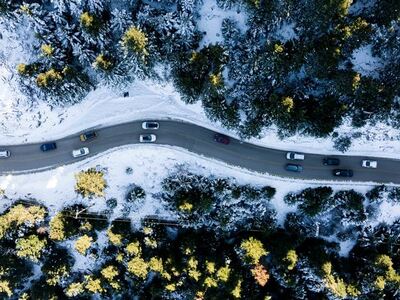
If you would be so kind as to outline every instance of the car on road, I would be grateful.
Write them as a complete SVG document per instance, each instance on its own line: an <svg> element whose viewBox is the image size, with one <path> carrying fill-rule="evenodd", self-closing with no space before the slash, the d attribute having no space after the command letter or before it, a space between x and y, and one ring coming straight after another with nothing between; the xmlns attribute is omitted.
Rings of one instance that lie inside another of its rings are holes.
<svg viewBox="0 0 400 300"><path fill-rule="evenodd" d="M287 164L285 167L286 170L288 171L295 172L299 172L303 171L303 167L301 165L295 164Z"/></svg>
<svg viewBox="0 0 400 300"><path fill-rule="evenodd" d="M156 130L159 129L159 123L154 121L146 121L142 123L142 129Z"/></svg>
<svg viewBox="0 0 400 300"><path fill-rule="evenodd" d="M230 143L230 141L229 137L222 134L216 133L214 136L214 141L220 143L224 144L226 145Z"/></svg>
<svg viewBox="0 0 400 300"><path fill-rule="evenodd" d="M72 151L72 156L75 158L77 158L88 155L89 153L89 149L86 147L82 147L84 148L77 149Z"/></svg>
<svg viewBox="0 0 400 300"><path fill-rule="evenodd" d="M6 150L0 150L0 158L6 158L10 157L11 154L10 151Z"/></svg>
<svg viewBox="0 0 400 300"><path fill-rule="evenodd" d="M139 138L140 142L143 143L148 143L155 142L156 140L156 135L152 134L141 134Z"/></svg>
<svg viewBox="0 0 400 300"><path fill-rule="evenodd" d="M300 153L294 152L287 152L286 157L289 160L303 160L305 159L305 155Z"/></svg>
<svg viewBox="0 0 400 300"><path fill-rule="evenodd" d="M362 167L367 168L377 168L377 161L373 160L362 160Z"/></svg>
<svg viewBox="0 0 400 300"><path fill-rule="evenodd" d="M353 171L349 169L334 169L333 171L333 175L339 177L352 177L353 175Z"/></svg>
<svg viewBox="0 0 400 300"><path fill-rule="evenodd" d="M340 164L340 160L336 158L329 157L325 157L323 160L323 165L328 166L336 166Z"/></svg>
<svg viewBox="0 0 400 300"><path fill-rule="evenodd" d="M80 141L84 142L87 141L91 140L97 137L97 133L94 131L87 131L89 132L85 132L81 134L80 135Z"/></svg>
<svg viewBox="0 0 400 300"><path fill-rule="evenodd" d="M40 146L41 151L45 152L47 151L56 150L57 148L56 143L54 142L51 142L43 144Z"/></svg>

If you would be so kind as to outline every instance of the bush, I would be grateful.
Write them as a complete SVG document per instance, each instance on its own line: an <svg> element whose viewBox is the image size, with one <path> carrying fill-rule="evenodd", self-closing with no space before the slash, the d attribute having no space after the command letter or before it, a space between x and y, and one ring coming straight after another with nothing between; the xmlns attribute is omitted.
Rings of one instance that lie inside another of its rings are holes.
<svg viewBox="0 0 400 300"><path fill-rule="evenodd" d="M144 56L148 55L148 53L146 49L148 43L148 39L145 33L136 27L132 25L123 35L121 44L125 49L126 50L130 52L133 52L142 56Z"/></svg>
<svg viewBox="0 0 400 300"><path fill-rule="evenodd" d="M333 191L331 187L318 187L316 188L307 188L300 192L296 194L294 193L290 193L284 197L284 201L291 205L298 203L299 205L299 209L309 216L314 216L321 212L325 210L332 204L332 200L331 196Z"/></svg>
<svg viewBox="0 0 400 300"><path fill-rule="evenodd" d="M126 201L130 202L134 202L137 200L145 198L146 195L145 191L142 187L138 186L135 186L129 190L125 198L126 198Z"/></svg>
<svg viewBox="0 0 400 300"><path fill-rule="evenodd" d="M93 197L91 196L99 197L104 196L104 190L106 187L106 182L104 178L104 172L98 171L92 168L85 171L81 171L75 176L76 180L75 191L80 194L84 197Z"/></svg>
<svg viewBox="0 0 400 300"><path fill-rule="evenodd" d="M34 235L31 235L26 238L22 238L17 240L16 244L17 256L20 257L29 259L33 261L33 262L37 262L40 258L41 254L47 243L46 240L40 240L38 236Z"/></svg>
<svg viewBox="0 0 400 300"><path fill-rule="evenodd" d="M384 185L380 185L375 187L374 188L367 192L366 196L371 202L375 202L381 200L382 200L383 195L386 191L387 193L387 187Z"/></svg>
<svg viewBox="0 0 400 300"><path fill-rule="evenodd" d="M117 204L117 199L115 198L111 198L106 200L106 204L108 208L113 209L117 206L118 202Z"/></svg>
<svg viewBox="0 0 400 300"><path fill-rule="evenodd" d="M83 235L83 236L78 238L76 241L74 246L75 248L80 254L85 255L87 251L91 246L92 244L93 238L88 236L89 235Z"/></svg>
<svg viewBox="0 0 400 300"><path fill-rule="evenodd" d="M336 138L334 141L334 147L335 149L344 153L345 152L350 148L352 142L350 137L348 136L343 136Z"/></svg>

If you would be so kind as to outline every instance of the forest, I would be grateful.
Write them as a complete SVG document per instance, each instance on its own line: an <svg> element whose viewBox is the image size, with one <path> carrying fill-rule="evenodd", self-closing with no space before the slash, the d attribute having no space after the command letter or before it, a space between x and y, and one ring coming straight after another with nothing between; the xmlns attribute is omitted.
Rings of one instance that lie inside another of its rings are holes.
<svg viewBox="0 0 400 300"><path fill-rule="evenodd" d="M1 20L16 32L25 32L17 36L29 54L28 59L11 68L19 78L21 89L34 98L43 99L55 105L78 102L86 94L100 85L123 86L135 80L150 79L160 83L173 82L183 101L192 103L200 101L208 117L239 133L244 138L259 136L264 128L276 125L282 138L298 133L312 136L333 138L337 149L345 152L352 138L351 133L340 135L334 130L347 119L355 127L382 122L396 128L400 127L399 76L400 49L399 34L400 1L394 0L275 0L271 1L249 0L218 0L216 4L225 9L240 9L246 16L246 28L242 28L232 19L224 19L222 23L222 42L206 44L201 41L207 35L198 28L200 0L127 1L89 0L84 1L44 0L0 0ZM365 68L360 67L363 59L370 59ZM290 36L280 33L291 30Z"/></svg>
<svg viewBox="0 0 400 300"><path fill-rule="evenodd" d="M134 184L127 188L124 199L108 199L104 194L107 182L102 172L92 168L77 173L75 189L77 196L83 196L83 201L75 201L56 212L52 212L38 199L16 199L0 215L0 245L3 254L0 260L0 297L12 299L90 299L94 296L103 299L121 299L135 295L142 299L396 299L400 286L400 254L399 250L400 220L388 224L382 223L371 226L382 201L400 203L400 189L386 186L377 186L364 194L351 190L334 190L326 185L286 194L284 201L291 205L297 205L297 209L286 215L283 224L277 224L274 207L270 203L277 190L268 186L239 185L231 178L202 175L177 167L161 182L162 192L153 193ZM124 202L128 208L140 203L141 199L148 194L163 203L176 217L172 219L163 219L156 216L148 216L142 219L139 225L124 216L112 217L116 202ZM92 211L85 202L91 197L108 204L105 211ZM348 253L341 253L341 242L350 242Z"/></svg>

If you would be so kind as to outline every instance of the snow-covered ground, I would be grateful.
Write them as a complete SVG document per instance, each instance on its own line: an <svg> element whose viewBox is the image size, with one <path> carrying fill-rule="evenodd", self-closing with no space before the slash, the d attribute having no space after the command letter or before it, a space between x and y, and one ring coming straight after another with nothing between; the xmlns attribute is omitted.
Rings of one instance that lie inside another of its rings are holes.
<svg viewBox="0 0 400 300"><path fill-rule="evenodd" d="M353 70L365 76L376 77L378 69L383 67L383 62L377 57L373 56L372 49L372 45L368 44L370 45L365 45L358 48L353 52L352 58L351 62L353 63Z"/></svg>
<svg viewBox="0 0 400 300"><path fill-rule="evenodd" d="M51 107L44 102L34 102L28 97L21 94L9 68L16 68L17 64L23 62L29 62L24 46L16 44L17 40L13 35L15 33L4 30L3 37L0 41L0 53L3 60L7 58L7 65L0 63L0 145L5 145L36 142L57 139L90 128L110 125L134 120L155 118L159 119L168 118L184 120L233 136L236 134L207 119L200 104L186 105L181 101L180 97L171 84L162 85L149 81L136 82L127 89L130 93L130 97L122 98L123 91L117 91L103 87L89 93L85 99L77 105L64 107ZM360 129L355 129L347 122L335 130L340 134L350 135L359 134L359 138L353 139L353 143L349 150L346 154L400 158L400 130L396 130L385 124L368 125ZM206 32L201 44L218 43L222 38L220 32L221 23L224 18L235 19L243 32L247 30L246 22L247 18L245 10L238 6L234 6L230 9L222 9L218 7L215 0L204 0L199 13L198 25L200 30ZM333 141L329 138L316 139L310 136L295 135L282 140L278 137L276 128L272 127L263 131L261 140L254 138L249 141L253 143L273 148L330 154L340 154L333 147ZM380 64L372 56L370 46L363 46L354 52L354 61L360 68L359 72L369 72ZM283 22L276 33L282 40L296 38L294 30L295 24ZM26 33L26 40L32 39L31 34Z"/></svg>
<svg viewBox="0 0 400 300"><path fill-rule="evenodd" d="M90 211L100 212L106 209L106 199L116 198L118 203L111 218L121 217L126 210L125 203L125 195L130 185L135 184L144 188L146 192L146 198L131 207L129 214L124 216L131 218L134 224L139 224L140 219L148 215L157 215L164 218L175 219L173 213L166 209L158 198L153 196L161 191L160 183L177 164L184 164L189 171L207 176L212 175L232 178L237 184L266 185L275 187L277 191L271 203L276 211L278 224L282 225L287 213L296 210L296 206L288 206L283 200L284 196L289 192L299 191L311 185L317 186L325 184L318 182L291 180L290 184L285 180L264 174L259 174L235 167L204 157L199 157L181 149L166 146L132 145L111 150L82 162L39 173L13 176L0 176L0 188L5 191L2 201L3 209L9 206L12 199L36 199L48 207L52 216L63 207L77 203L83 203L90 206ZM79 196L74 192L75 175L79 170L95 167L104 169L107 186L104 197L90 199ZM392 223L395 219L400 217L400 204L395 205L383 201L380 207L379 217L371 225L375 225L381 222ZM332 185L334 191L349 189L353 189L364 194L373 186L369 184L337 184L325 182ZM350 246L348 242L343 242L342 254L346 255L347 251ZM132 168L132 173L126 172L127 167Z"/></svg>
<svg viewBox="0 0 400 300"><path fill-rule="evenodd" d="M294 22L290 23L286 22L283 22L278 29L275 34L278 39L282 42L286 42L290 40L294 40L298 39L298 37L295 31L296 25Z"/></svg>
<svg viewBox="0 0 400 300"><path fill-rule="evenodd" d="M126 98L122 97L122 92L103 87L91 92L81 103L72 106L52 108L43 102L33 104L24 96L17 92L13 80L9 78L10 74L3 68L0 72L6 80L0 81L0 144L5 145L37 142L56 139L90 128L105 126L142 119L176 119L188 121L236 137L236 133L227 130L217 123L212 122L205 116L200 103L189 105L184 104L177 93L171 85L160 85L150 81L144 81L133 83L128 90L131 96ZM353 143L346 155L352 155L378 156L400 158L400 131L381 123L374 125L368 125L360 129L353 129L350 124L341 125L336 131L344 134L361 133L361 138L353 139ZM286 150L299 150L305 152L311 152L331 154L340 154L333 147L333 141L329 138L316 138L309 136L295 135L282 140L278 137L276 128L272 127L264 130L262 139L251 138L250 142L268 147Z"/></svg>
<svg viewBox="0 0 400 300"><path fill-rule="evenodd" d="M82 202L88 205L93 205L92 210L99 211L106 209L105 200L111 198L123 199L130 185L135 184L142 186L145 190L154 194L160 192L160 183L177 164L185 164L190 171L207 176L212 174L221 177L232 177L240 184L269 185L274 187L278 190L272 202L278 212L279 221L289 211L293 210L293 207L288 207L283 201L283 196L292 191L297 191L310 186L331 185L334 190L354 189L365 194L373 185L373 183L338 183L328 181L324 182L307 180L283 179L266 174L262 174L231 166L219 161L196 155L176 147L153 145L131 145L113 149L83 161L44 172L21 175L8 175L0 176L0 188L5 190L5 199L24 199L33 198L43 202L54 213L64 206ZM93 167L101 167L106 173L107 187L104 198L83 199L74 192L75 179L74 175L81 170ZM169 216L169 212L164 210L162 205L148 194L146 200L129 216L134 220L138 220L144 216L153 214ZM387 205L387 210L391 212L391 218L400 217L400 209ZM116 217L121 215L123 207L119 205L115 210ZM128 167L133 169L132 175L125 172ZM3 205L8 206L7 201L3 201Z"/></svg>
<svg viewBox="0 0 400 300"><path fill-rule="evenodd" d="M223 19L230 19L236 21L238 26L244 33L247 29L246 23L247 17L245 11L241 9L237 6L233 9L223 9L218 6L215 0L204 0L199 12L200 18L198 21L198 26L199 30L205 33L205 35L202 40L200 44L200 48L209 44L221 43L223 39L221 31L222 23Z"/></svg>

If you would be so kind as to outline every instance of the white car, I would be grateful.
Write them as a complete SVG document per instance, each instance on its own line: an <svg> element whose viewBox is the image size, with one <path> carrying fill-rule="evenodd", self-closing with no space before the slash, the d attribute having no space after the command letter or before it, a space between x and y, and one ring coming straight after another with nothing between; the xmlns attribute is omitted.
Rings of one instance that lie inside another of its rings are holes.
<svg viewBox="0 0 400 300"><path fill-rule="evenodd" d="M142 123L142 128L146 130L148 129L155 130L159 129L159 123L154 121L147 121Z"/></svg>
<svg viewBox="0 0 400 300"><path fill-rule="evenodd" d="M377 168L377 161L371 160L362 160L362 167L369 168Z"/></svg>
<svg viewBox="0 0 400 300"><path fill-rule="evenodd" d="M303 160L305 159L305 155L300 153L293 152L289 152L286 154L286 158L289 160Z"/></svg>
<svg viewBox="0 0 400 300"><path fill-rule="evenodd" d="M0 158L6 158L10 157L10 151L6 150L0 150Z"/></svg>
<svg viewBox="0 0 400 300"><path fill-rule="evenodd" d="M141 134L139 139L141 143L148 143L155 142L156 140L156 135L152 134Z"/></svg>
<svg viewBox="0 0 400 300"><path fill-rule="evenodd" d="M75 159L76 158L88 155L89 153L89 149L86 147L82 147L84 148L77 149L72 151L72 155Z"/></svg>

